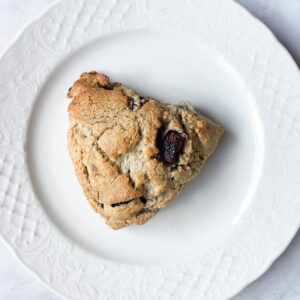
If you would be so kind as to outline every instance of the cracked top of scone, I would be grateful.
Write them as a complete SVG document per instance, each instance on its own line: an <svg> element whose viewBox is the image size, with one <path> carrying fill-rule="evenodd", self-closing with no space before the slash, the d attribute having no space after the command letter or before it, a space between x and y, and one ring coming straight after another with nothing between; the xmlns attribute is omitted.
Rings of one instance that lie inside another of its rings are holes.
<svg viewBox="0 0 300 300"><path fill-rule="evenodd" d="M222 128L196 112L188 102L183 102L177 106L160 102L149 97L142 97L132 90L119 83L110 83L109 78L105 75L94 72L82 74L69 91L68 97L73 99L68 108L70 121L68 136L69 152L75 166L76 173L91 206L105 218L107 224L116 229L132 224L143 224L175 197L188 182L198 174L205 161L214 151L223 132Z"/></svg>

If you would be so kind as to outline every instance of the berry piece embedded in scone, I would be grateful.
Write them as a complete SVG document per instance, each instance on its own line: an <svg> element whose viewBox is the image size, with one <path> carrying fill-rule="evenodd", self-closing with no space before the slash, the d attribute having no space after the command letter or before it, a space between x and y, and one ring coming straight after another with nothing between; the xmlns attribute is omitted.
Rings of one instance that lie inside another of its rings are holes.
<svg viewBox="0 0 300 300"><path fill-rule="evenodd" d="M185 139L185 135L174 130L171 130L167 132L159 146L162 158L165 163L169 165L172 165L177 163L179 159L179 155L182 153L184 145Z"/></svg>

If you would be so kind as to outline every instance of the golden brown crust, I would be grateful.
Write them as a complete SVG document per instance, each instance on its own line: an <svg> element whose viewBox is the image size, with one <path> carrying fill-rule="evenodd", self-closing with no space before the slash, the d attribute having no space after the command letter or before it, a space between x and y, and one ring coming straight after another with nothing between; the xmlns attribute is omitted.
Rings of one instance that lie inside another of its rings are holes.
<svg viewBox="0 0 300 300"><path fill-rule="evenodd" d="M69 152L74 164L78 179L91 206L105 219L107 224L115 230L133 224L143 224L151 218L162 208L175 198L186 184L198 174L205 161L214 151L223 132L222 128L199 114L193 109L189 103L183 103L176 106L159 102L148 97L142 98L133 91L119 83L110 83L106 75L91 72L82 74L79 80L75 82L68 95L72 100L68 108L70 120L68 135L68 142ZM174 130L185 136L184 148L175 167L166 164L161 160L157 142L158 134L164 134L170 130ZM140 101L133 105L135 100Z"/></svg>

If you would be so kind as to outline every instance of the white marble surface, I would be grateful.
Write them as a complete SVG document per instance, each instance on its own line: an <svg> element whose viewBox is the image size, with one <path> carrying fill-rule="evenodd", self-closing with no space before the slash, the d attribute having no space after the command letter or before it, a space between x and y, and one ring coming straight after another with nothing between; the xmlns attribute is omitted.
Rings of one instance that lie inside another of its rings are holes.
<svg viewBox="0 0 300 300"><path fill-rule="evenodd" d="M300 300L300 233L298 233L294 240L284 253L261 278L251 284L238 295L233 300ZM300 66L300 0L235 0L248 9L269 27L286 47ZM6 247L0 241L0 300L59 300L60 298L56 296L45 288L20 266ZM31 19L35 17L49 4L53 3L55 0L0 0L0 51L4 50L22 26L28 23Z"/></svg>

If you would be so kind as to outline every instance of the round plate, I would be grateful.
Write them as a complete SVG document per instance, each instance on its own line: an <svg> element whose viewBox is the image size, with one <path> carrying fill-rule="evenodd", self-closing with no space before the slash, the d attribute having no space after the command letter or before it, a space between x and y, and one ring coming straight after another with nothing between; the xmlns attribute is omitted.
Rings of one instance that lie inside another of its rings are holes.
<svg viewBox="0 0 300 300"><path fill-rule="evenodd" d="M206 299L224 299L233 296L247 284L262 274L286 247L299 227L300 215L300 143L300 77L298 69L290 56L265 27L232 1L216 0L162 1L156 0L100 1L65 0L57 3L24 30L2 57L0 64L0 235L22 263L50 288L66 299ZM66 92L82 72L91 70L102 72L143 94L173 103L188 99L198 110L224 126L225 132L218 148L201 173L176 200L145 225L129 227L116 232L107 227L102 220L89 206L76 179L66 145L66 135L68 123Z"/></svg>

